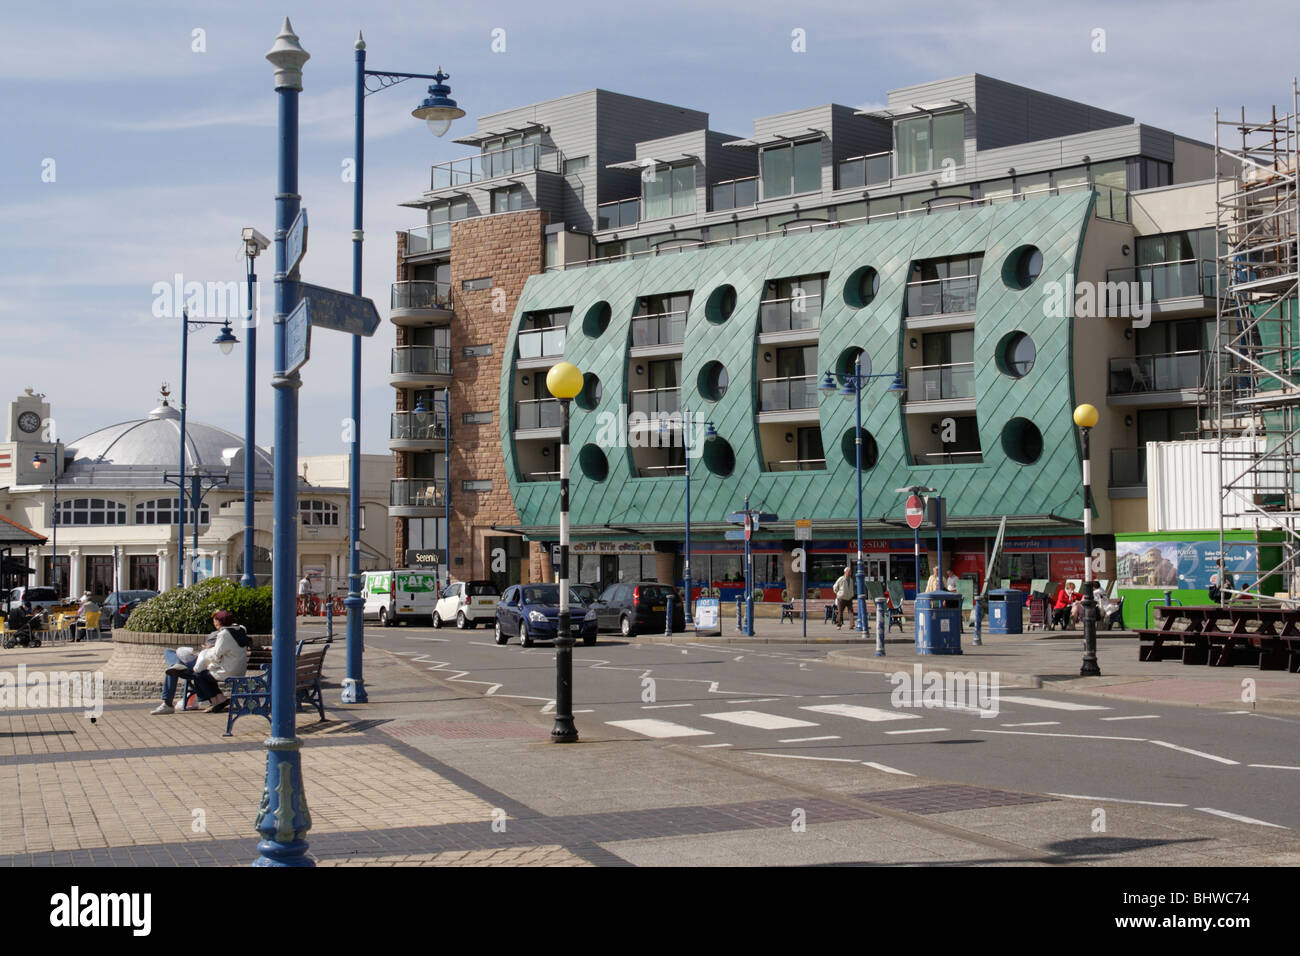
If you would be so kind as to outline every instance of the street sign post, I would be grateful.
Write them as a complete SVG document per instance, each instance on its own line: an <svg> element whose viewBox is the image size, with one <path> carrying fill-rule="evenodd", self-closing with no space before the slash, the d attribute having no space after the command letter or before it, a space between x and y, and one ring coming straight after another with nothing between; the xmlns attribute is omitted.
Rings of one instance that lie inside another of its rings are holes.
<svg viewBox="0 0 1300 956"><path fill-rule="evenodd" d="M803 636L806 640L807 634L807 554L805 553L803 561L803 569L801 579L801 587L802 601L801 616ZM795 540L802 541L810 541L812 536L812 522L808 519L796 519L795 524Z"/></svg>
<svg viewBox="0 0 1300 956"><path fill-rule="evenodd" d="M803 519L795 520L794 536L796 540L811 540L812 525L811 520Z"/></svg>
<svg viewBox="0 0 1300 956"><path fill-rule="evenodd" d="M924 520L925 510L924 502L917 494L910 494L905 505L905 515L907 523L914 531L914 560L915 594L920 594L922 590L922 582L920 577L919 542L919 529Z"/></svg>
<svg viewBox="0 0 1300 956"><path fill-rule="evenodd" d="M746 603L746 619L745 632L746 636L753 636L753 581L751 539L754 531L758 529L761 523L775 523L778 519L778 514L752 511L749 506L749 498L747 494L744 501L744 510L727 514L728 523L742 525L742 528L726 532L726 540L744 540L744 552Z"/></svg>
<svg viewBox="0 0 1300 956"><path fill-rule="evenodd" d="M310 343L311 323L308 300L302 299L285 322L285 341L286 367L285 374L292 374L302 368L310 358Z"/></svg>
<svg viewBox="0 0 1300 956"><path fill-rule="evenodd" d="M285 244L287 264L286 273L295 276L307 250L307 243L308 225L306 208L302 208L295 219L286 237Z"/></svg>
<svg viewBox="0 0 1300 956"><path fill-rule="evenodd" d="M306 283L299 283L301 299L310 301L313 325L354 335L372 336L379 326L380 319L377 309L370 299Z"/></svg>

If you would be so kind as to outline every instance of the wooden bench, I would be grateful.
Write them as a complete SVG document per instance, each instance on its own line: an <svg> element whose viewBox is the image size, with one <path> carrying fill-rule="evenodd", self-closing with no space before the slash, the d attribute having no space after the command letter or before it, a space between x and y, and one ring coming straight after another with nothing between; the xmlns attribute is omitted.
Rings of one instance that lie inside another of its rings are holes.
<svg viewBox="0 0 1300 956"><path fill-rule="evenodd" d="M260 665L263 673L225 679L229 701L227 727L223 736L232 736L233 721L246 714L258 714L270 720L272 695L270 681L274 663L270 647L250 650L249 668ZM308 649L306 640L298 643L295 656L295 700L298 711L306 704L314 705L318 711L319 719L324 721L323 698L320 680L324 657L329 646L328 642Z"/></svg>
<svg viewBox="0 0 1300 956"><path fill-rule="evenodd" d="M1254 663L1261 670L1284 670L1300 674L1300 609L1243 604L1203 606L1156 606L1153 611L1163 624L1159 629L1138 629L1140 661L1158 661L1179 656L1185 665L1232 666L1237 662ZM1180 629L1174 626L1180 622L1186 625Z"/></svg>

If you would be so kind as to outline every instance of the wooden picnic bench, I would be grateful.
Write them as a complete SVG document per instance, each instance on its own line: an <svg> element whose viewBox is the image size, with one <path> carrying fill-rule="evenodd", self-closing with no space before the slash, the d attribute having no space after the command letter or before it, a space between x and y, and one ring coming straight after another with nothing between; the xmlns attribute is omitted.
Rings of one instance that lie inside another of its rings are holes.
<svg viewBox="0 0 1300 956"><path fill-rule="evenodd" d="M1200 606L1157 606L1153 609L1161 627L1138 629L1140 661L1156 661L1179 657L1185 665L1232 666L1239 661L1256 664L1260 670L1286 670L1291 673L1300 673L1300 609L1252 604L1229 604Z"/></svg>
<svg viewBox="0 0 1300 956"><path fill-rule="evenodd" d="M248 668L261 667L263 673L225 679L229 701L227 727L224 736L232 736L233 721L246 714L256 714L271 719L271 675L274 663L270 647L250 649ZM319 719L324 721L323 699L320 681L324 657L329 646L328 642L307 649L307 640L297 644L295 659L295 688L294 693L297 709L301 710L304 704L314 705L318 711Z"/></svg>

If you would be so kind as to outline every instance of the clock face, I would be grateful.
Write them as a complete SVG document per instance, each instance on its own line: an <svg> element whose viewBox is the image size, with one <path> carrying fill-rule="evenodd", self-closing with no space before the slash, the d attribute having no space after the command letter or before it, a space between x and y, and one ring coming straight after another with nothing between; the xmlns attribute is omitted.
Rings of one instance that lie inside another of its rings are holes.
<svg viewBox="0 0 1300 956"><path fill-rule="evenodd" d="M19 428L25 433L31 433L35 432L40 428L41 422L40 417L35 412L27 411L18 416L17 423Z"/></svg>

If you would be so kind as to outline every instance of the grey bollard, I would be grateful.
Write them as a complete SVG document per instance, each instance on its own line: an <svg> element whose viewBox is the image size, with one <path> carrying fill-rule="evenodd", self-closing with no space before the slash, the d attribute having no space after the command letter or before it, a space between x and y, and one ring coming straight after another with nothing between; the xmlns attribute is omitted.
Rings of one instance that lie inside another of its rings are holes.
<svg viewBox="0 0 1300 956"><path fill-rule="evenodd" d="M666 600L665 629L665 636L671 637L673 633L672 625L674 597L669 595Z"/></svg>
<svg viewBox="0 0 1300 956"><path fill-rule="evenodd" d="M332 643L333 639L333 615L332 610L333 604L332 597L327 590L326 597L326 639L327 643Z"/></svg>
<svg viewBox="0 0 1300 956"><path fill-rule="evenodd" d="M878 596L875 600L876 612L875 626L876 646L874 657L885 657L885 641L888 618L888 611L886 599Z"/></svg>
<svg viewBox="0 0 1300 956"><path fill-rule="evenodd" d="M743 621L743 598L737 598L736 603L736 630L739 632L743 632L744 628Z"/></svg>
<svg viewBox="0 0 1300 956"><path fill-rule="evenodd" d="M1164 592L1164 600L1165 606L1172 606L1172 590L1166 589Z"/></svg>
<svg viewBox="0 0 1300 956"><path fill-rule="evenodd" d="M981 597L974 597L974 611L973 646L982 646L983 601Z"/></svg>

